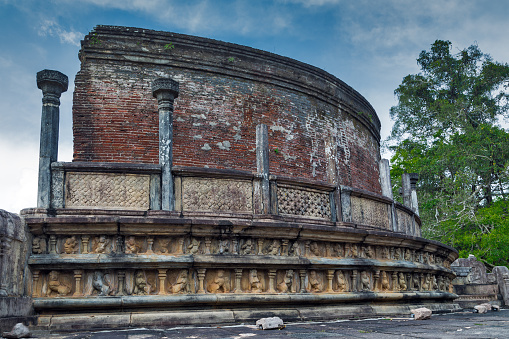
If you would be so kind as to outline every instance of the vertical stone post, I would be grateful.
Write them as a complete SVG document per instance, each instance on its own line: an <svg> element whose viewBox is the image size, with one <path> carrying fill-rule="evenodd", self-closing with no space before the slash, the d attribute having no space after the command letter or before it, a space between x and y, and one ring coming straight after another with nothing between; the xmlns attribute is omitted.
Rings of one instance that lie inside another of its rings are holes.
<svg viewBox="0 0 509 339"><path fill-rule="evenodd" d="M261 201L261 214L267 214L271 213L270 189L269 174L269 155L268 132L268 127L264 124L260 124L256 126L256 154L257 170L257 174L261 176L261 187L260 191Z"/></svg>
<svg viewBox="0 0 509 339"><path fill-rule="evenodd" d="M412 208L411 203L411 191L410 178L410 174L408 173L403 173L402 176L402 186L401 191L403 199L403 202L405 206L411 209Z"/></svg>
<svg viewBox="0 0 509 339"><path fill-rule="evenodd" d="M382 191L382 195L387 197L393 200L393 196L391 180L390 173L390 165L388 159L381 159L379 163L380 181ZM394 202L388 206L389 209L390 219L393 231L398 231L398 227L397 223L395 206Z"/></svg>
<svg viewBox="0 0 509 339"><path fill-rule="evenodd" d="M147 238L147 247L146 254L153 254L154 252L153 253L153 248L154 238Z"/></svg>
<svg viewBox="0 0 509 339"><path fill-rule="evenodd" d="M49 244L49 253L52 254L57 254L56 247L57 240L56 235L50 235Z"/></svg>
<svg viewBox="0 0 509 339"><path fill-rule="evenodd" d="M39 283L40 271L38 270L34 270L32 274L32 297L39 297Z"/></svg>
<svg viewBox="0 0 509 339"><path fill-rule="evenodd" d="M235 273L235 289L234 293L242 293L241 282L242 275L243 269L241 268L236 268L238 269L234 269Z"/></svg>
<svg viewBox="0 0 509 339"><path fill-rule="evenodd" d="M165 284L166 286L167 270L165 269L158 269L159 287L158 295L165 295L166 293Z"/></svg>
<svg viewBox="0 0 509 339"><path fill-rule="evenodd" d="M284 256L288 256L288 252L289 248L288 249L289 244L289 240L288 239L284 239L282 240L282 244L281 255Z"/></svg>
<svg viewBox="0 0 509 339"><path fill-rule="evenodd" d="M158 78L152 82L152 88L153 96L158 100L159 124L159 162L162 167L161 186L161 210L174 211L175 200L174 191L174 184L171 171L172 167L173 127L173 106L174 100L178 97L179 89L179 83L169 78Z"/></svg>
<svg viewBox="0 0 509 339"><path fill-rule="evenodd" d="M68 90L68 77L60 72L52 70L43 70L37 73L36 79L38 88L43 91L40 142L39 172L38 179L38 188L37 207L42 208L51 208L51 188L52 184L51 175L51 163L56 162L58 154L59 120L60 94Z"/></svg>
<svg viewBox="0 0 509 339"><path fill-rule="evenodd" d="M90 236L82 236L82 245L83 247L82 254L88 254L89 252L89 244Z"/></svg>
<svg viewBox="0 0 509 339"><path fill-rule="evenodd" d="M260 237L257 241L257 255L263 255L263 244L264 240L261 238Z"/></svg>
<svg viewBox="0 0 509 339"><path fill-rule="evenodd" d="M351 279L352 277L351 288L352 292L357 292L358 289L357 284L357 278L358 272L357 270L353 270Z"/></svg>
<svg viewBox="0 0 509 339"><path fill-rule="evenodd" d="M5 237L0 236L0 262L1 266L0 267L0 297L6 297L8 294L8 290L7 292L8 286L7 279L12 272L8 272L8 268L13 266L8 265L9 255L11 248L11 243L12 239Z"/></svg>
<svg viewBox="0 0 509 339"><path fill-rule="evenodd" d="M267 291L269 293L276 293L275 287L276 283L275 281L276 279L277 270L273 269L271 269L268 271L269 281L269 285Z"/></svg>
<svg viewBox="0 0 509 339"><path fill-rule="evenodd" d="M328 293L332 293L333 291L333 280L335 272L335 270L327 270L327 287L326 292Z"/></svg>
<svg viewBox="0 0 509 339"><path fill-rule="evenodd" d="M299 270L300 286L299 294L300 293L307 293L306 284L306 270L301 270L303 269Z"/></svg>
<svg viewBox="0 0 509 339"><path fill-rule="evenodd" d="M341 218L343 222L353 222L352 216L351 205L351 193L352 189L350 187L344 186L340 186L340 190L341 212Z"/></svg>
<svg viewBox="0 0 509 339"><path fill-rule="evenodd" d="M204 281L206 273L206 269L204 268L200 268L202 269L197 269L198 281L198 289L197 293L205 293L204 285Z"/></svg>
<svg viewBox="0 0 509 339"><path fill-rule="evenodd" d="M418 202L416 190L416 184L418 180L418 174L416 173L411 173L409 174L410 186L411 190L410 195L411 207L414 212L418 215L419 215Z"/></svg>
<svg viewBox="0 0 509 339"><path fill-rule="evenodd" d="M398 292L398 273L397 271L393 271L392 274L392 291L396 292L397 290Z"/></svg>
<svg viewBox="0 0 509 339"><path fill-rule="evenodd" d="M118 281L118 285L117 296L121 296L125 295L125 275L126 275L125 271L118 271L117 273Z"/></svg>
<svg viewBox="0 0 509 339"><path fill-rule="evenodd" d="M81 296L83 295L82 290L82 286L81 282L83 274L83 270L74 270L75 286L75 291L73 295L74 296L76 297Z"/></svg>

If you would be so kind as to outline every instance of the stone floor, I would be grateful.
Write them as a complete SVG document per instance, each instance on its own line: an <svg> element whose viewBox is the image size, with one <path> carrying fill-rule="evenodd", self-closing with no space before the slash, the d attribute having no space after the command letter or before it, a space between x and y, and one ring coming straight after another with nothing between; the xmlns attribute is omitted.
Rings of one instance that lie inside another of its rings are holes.
<svg viewBox="0 0 509 339"><path fill-rule="evenodd" d="M212 327L183 327L159 329L137 329L61 334L34 333L38 338L71 339L85 338L90 339L132 339L173 338L177 339L220 338L226 339L269 338L391 338L399 337L440 339L445 338L460 338L464 339L473 338L509 338L509 310L502 310L498 312L490 312L486 314L476 314L469 312L464 312L442 315L434 315L430 320L420 321L415 321L409 318L387 318L352 321L295 323L288 323L283 330L259 330L253 325L222 326Z"/></svg>

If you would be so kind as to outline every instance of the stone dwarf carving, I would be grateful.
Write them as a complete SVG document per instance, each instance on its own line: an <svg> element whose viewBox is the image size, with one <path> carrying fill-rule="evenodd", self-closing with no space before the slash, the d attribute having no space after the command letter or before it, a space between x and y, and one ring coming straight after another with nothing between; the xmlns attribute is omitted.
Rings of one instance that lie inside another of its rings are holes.
<svg viewBox="0 0 509 339"><path fill-rule="evenodd" d="M293 277L294 273L293 270L287 270L282 281L277 285L278 292L283 293L288 293L292 291L291 286L292 288L293 281Z"/></svg>
<svg viewBox="0 0 509 339"><path fill-rule="evenodd" d="M136 240L134 236L130 236L125 243L125 253L128 254L136 254L140 251L140 247L136 242Z"/></svg>
<svg viewBox="0 0 509 339"><path fill-rule="evenodd" d="M188 276L188 271L184 269L180 271L177 277L175 284L173 284L171 288L171 292L175 294L184 293L189 293L190 291L189 281Z"/></svg>
<svg viewBox="0 0 509 339"><path fill-rule="evenodd" d="M100 253L98 254L109 253L111 250L111 240L106 237L107 236L102 235L102 236L97 237L94 239L94 243L92 249L92 253Z"/></svg>
<svg viewBox="0 0 509 339"><path fill-rule="evenodd" d="M342 243L335 243L333 246L333 252L335 257L344 257L345 253L344 252L344 247Z"/></svg>
<svg viewBox="0 0 509 339"><path fill-rule="evenodd" d="M360 277L361 287L361 291L370 291L371 289L371 279L369 273L366 271L362 271Z"/></svg>
<svg viewBox="0 0 509 339"><path fill-rule="evenodd" d="M323 291L323 286L321 281L318 276L316 271L315 270L311 270L309 274L309 278L308 280L311 292L318 293Z"/></svg>
<svg viewBox="0 0 509 339"><path fill-rule="evenodd" d="M390 284L388 276L386 272L384 271L382 271L381 284L381 290L384 291L389 291L390 289Z"/></svg>
<svg viewBox="0 0 509 339"><path fill-rule="evenodd" d="M422 291L426 291L430 290L431 284L431 279L429 275L426 275L422 277L421 287Z"/></svg>
<svg viewBox="0 0 509 339"><path fill-rule="evenodd" d="M394 258L395 260L399 260L403 259L402 254L401 248L397 247L396 247L394 251Z"/></svg>
<svg viewBox="0 0 509 339"><path fill-rule="evenodd" d="M134 278L134 287L133 294L138 295L147 295L150 291L150 287L146 280L145 275L142 271L137 271Z"/></svg>
<svg viewBox="0 0 509 339"><path fill-rule="evenodd" d="M77 253L78 249L78 243L75 236L70 236L72 237L67 238L64 243L63 246L63 250L65 254L72 254Z"/></svg>
<svg viewBox="0 0 509 339"><path fill-rule="evenodd" d="M432 281L432 290L437 291L439 288L436 276L434 275L433 274Z"/></svg>
<svg viewBox="0 0 509 339"><path fill-rule="evenodd" d="M191 238L191 240L188 246L187 245L187 250L189 254L198 254L201 242L199 241L195 238Z"/></svg>
<svg viewBox="0 0 509 339"><path fill-rule="evenodd" d="M221 254L229 254L230 252L230 241L227 239L220 239L219 242L219 246L218 253Z"/></svg>
<svg viewBox="0 0 509 339"><path fill-rule="evenodd" d="M412 261L412 254L411 250L407 248L405 251L404 258L405 261Z"/></svg>
<svg viewBox="0 0 509 339"><path fill-rule="evenodd" d="M320 250L319 246L317 242L311 242L310 245L310 251L312 255L317 256L321 256Z"/></svg>
<svg viewBox="0 0 509 339"><path fill-rule="evenodd" d="M340 292L347 292L348 290L347 280L344 274L341 270L338 270L336 276L337 291Z"/></svg>
<svg viewBox="0 0 509 339"><path fill-rule="evenodd" d="M375 251L374 251L372 246L370 245L366 246L363 246L363 257L370 259L374 259L375 257Z"/></svg>
<svg viewBox="0 0 509 339"><path fill-rule="evenodd" d="M413 276L412 283L412 289L417 291L420 290L419 277L419 276L416 272Z"/></svg>
<svg viewBox="0 0 509 339"><path fill-rule="evenodd" d="M302 252L301 251L300 245L298 241L295 241L292 245L290 250L289 253L292 256L300 256Z"/></svg>
<svg viewBox="0 0 509 339"><path fill-rule="evenodd" d="M98 296L106 296L112 293L113 292L109 284L105 278L103 273L100 271L95 271L93 276L92 285L93 289L98 292Z"/></svg>
<svg viewBox="0 0 509 339"><path fill-rule="evenodd" d="M279 251L281 246L278 240L274 239L271 243L268 248L267 254L270 255L279 255Z"/></svg>
<svg viewBox="0 0 509 339"><path fill-rule="evenodd" d="M249 255L253 254L253 244L251 239L247 239L243 244L241 247L240 254L243 255Z"/></svg>
<svg viewBox="0 0 509 339"><path fill-rule="evenodd" d="M380 257L382 260L386 260L390 259L390 252L388 247L386 246L382 246L380 252Z"/></svg>
<svg viewBox="0 0 509 339"><path fill-rule="evenodd" d="M213 280L208 284L207 289L210 293L225 293L229 291L227 277L224 270L218 270Z"/></svg>
<svg viewBox="0 0 509 339"><path fill-rule="evenodd" d="M263 292L261 282L258 276L257 270L256 269L252 269L249 273L249 281L250 291L253 293L259 293Z"/></svg>
<svg viewBox="0 0 509 339"><path fill-rule="evenodd" d="M355 244L346 243L345 246L345 254L346 258L358 258L359 254L357 245Z"/></svg>
<svg viewBox="0 0 509 339"><path fill-rule="evenodd" d="M398 290L403 291L407 290L407 284L404 273L400 272L399 275L399 277Z"/></svg>
<svg viewBox="0 0 509 339"><path fill-rule="evenodd" d="M34 237L32 241L32 253L37 254L41 254L46 252L46 242L44 238L42 237Z"/></svg>
<svg viewBox="0 0 509 339"><path fill-rule="evenodd" d="M71 292L71 283L69 282L64 282L63 280L60 276L59 272L55 271L52 271L49 273L48 290L47 296L54 296L55 294L58 296L65 296L70 294Z"/></svg>

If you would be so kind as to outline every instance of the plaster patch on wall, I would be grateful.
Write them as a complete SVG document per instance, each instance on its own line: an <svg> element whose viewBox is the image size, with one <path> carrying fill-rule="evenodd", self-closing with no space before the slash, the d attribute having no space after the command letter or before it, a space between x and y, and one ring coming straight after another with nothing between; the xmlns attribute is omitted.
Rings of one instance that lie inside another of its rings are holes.
<svg viewBox="0 0 509 339"><path fill-rule="evenodd" d="M275 132L275 131L279 131L286 134L285 138L288 140L290 140L294 139L294 136L291 131L287 129L282 126L274 125L273 124L270 128L271 130Z"/></svg>
<svg viewBox="0 0 509 339"><path fill-rule="evenodd" d="M205 143L203 147L200 148L203 150L208 151L212 149L208 143Z"/></svg>
<svg viewBox="0 0 509 339"><path fill-rule="evenodd" d="M176 118L175 121L182 122L184 122L184 118L183 120L180 116Z"/></svg>
<svg viewBox="0 0 509 339"><path fill-rule="evenodd" d="M225 140L227 141L219 142L218 141L217 146L222 150L230 150L231 145L229 141Z"/></svg>
<svg viewBox="0 0 509 339"><path fill-rule="evenodd" d="M195 135L194 134L193 139L197 140L195 139L202 139L202 135Z"/></svg>

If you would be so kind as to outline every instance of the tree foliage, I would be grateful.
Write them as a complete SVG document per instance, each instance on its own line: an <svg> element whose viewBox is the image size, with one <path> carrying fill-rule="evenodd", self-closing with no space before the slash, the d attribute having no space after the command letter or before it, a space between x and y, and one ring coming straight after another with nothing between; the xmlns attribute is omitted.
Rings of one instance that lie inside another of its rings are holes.
<svg viewBox="0 0 509 339"><path fill-rule="evenodd" d="M419 172L418 194L424 235L456 247L462 255L475 254L489 263L500 264L509 262L509 235L505 235L509 228L509 133L497 124L500 119L509 117L509 65L495 62L475 44L455 54L451 54L451 42L438 40L431 46L431 51L422 51L417 60L421 73L407 76L395 91L399 103L391 109L391 117L395 122L388 142L393 144L389 148L393 151L391 177L396 187L403 172Z"/></svg>

